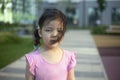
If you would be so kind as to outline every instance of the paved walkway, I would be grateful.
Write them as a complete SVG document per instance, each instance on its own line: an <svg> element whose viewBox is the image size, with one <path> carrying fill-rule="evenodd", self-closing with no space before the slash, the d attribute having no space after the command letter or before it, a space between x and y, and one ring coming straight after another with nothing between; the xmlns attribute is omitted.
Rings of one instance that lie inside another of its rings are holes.
<svg viewBox="0 0 120 80"><path fill-rule="evenodd" d="M107 76L106 75L102 62L97 49L94 41L89 31L83 30L76 31L72 30L72 31L67 32L65 36L65 40L64 38L62 45L60 46L62 47L69 50L74 51L76 52L77 56L77 64L75 68L75 72L76 80L108 80ZM0 71L0 80L24 80L25 68L25 59L23 56L22 58L8 66Z"/></svg>

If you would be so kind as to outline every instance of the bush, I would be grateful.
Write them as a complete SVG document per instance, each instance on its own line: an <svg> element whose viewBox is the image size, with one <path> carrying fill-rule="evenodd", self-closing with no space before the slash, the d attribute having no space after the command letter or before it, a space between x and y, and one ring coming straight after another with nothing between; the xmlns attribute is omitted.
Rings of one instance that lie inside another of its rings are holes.
<svg viewBox="0 0 120 80"><path fill-rule="evenodd" d="M91 33L94 34L106 34L106 26L97 26L93 27L90 27Z"/></svg>
<svg viewBox="0 0 120 80"><path fill-rule="evenodd" d="M0 22L0 31L4 32L8 32L9 31L14 32L14 28L21 26L19 25L21 24L15 23L11 23L13 24L6 22L7 23L3 22Z"/></svg>
<svg viewBox="0 0 120 80"><path fill-rule="evenodd" d="M16 35L9 32L0 32L0 44L9 43L20 43L21 39L21 38Z"/></svg>

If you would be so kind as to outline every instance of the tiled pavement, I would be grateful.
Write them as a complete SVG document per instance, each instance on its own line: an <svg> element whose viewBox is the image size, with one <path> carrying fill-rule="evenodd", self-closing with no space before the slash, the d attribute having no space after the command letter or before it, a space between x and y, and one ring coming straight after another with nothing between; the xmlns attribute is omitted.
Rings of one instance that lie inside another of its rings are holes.
<svg viewBox="0 0 120 80"><path fill-rule="evenodd" d="M65 36L65 40L64 38L62 45L60 46L62 47L69 50L74 51L76 52L77 56L77 64L75 68L75 72L76 80L108 80L108 79L105 72L103 65L95 44L93 39L89 31L85 30L78 30L80 31L76 30L77 31L71 30L73 31L68 31ZM1 70L0 71L0 80L24 80L25 68L25 60L23 56L22 58L18 60Z"/></svg>
<svg viewBox="0 0 120 80"><path fill-rule="evenodd" d="M64 47L66 49L73 51L75 51L77 55L77 66L75 68L75 72L76 80L108 80L104 69L103 65L101 61L101 59L98 52L94 41L89 31L83 30L79 31L80 30L76 31L70 31L70 33L66 34L65 38L63 42L62 47Z"/></svg>

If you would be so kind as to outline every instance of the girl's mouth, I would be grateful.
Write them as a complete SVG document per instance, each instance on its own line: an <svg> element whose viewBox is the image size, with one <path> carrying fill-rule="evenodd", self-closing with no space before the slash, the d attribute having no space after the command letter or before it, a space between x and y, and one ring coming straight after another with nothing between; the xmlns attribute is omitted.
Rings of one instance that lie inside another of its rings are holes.
<svg viewBox="0 0 120 80"><path fill-rule="evenodd" d="M57 40L50 40L50 44L54 44L59 41Z"/></svg>
<svg viewBox="0 0 120 80"><path fill-rule="evenodd" d="M63 35L63 33L59 33L59 34L55 39L51 39L50 42L50 44L54 44L60 41Z"/></svg>

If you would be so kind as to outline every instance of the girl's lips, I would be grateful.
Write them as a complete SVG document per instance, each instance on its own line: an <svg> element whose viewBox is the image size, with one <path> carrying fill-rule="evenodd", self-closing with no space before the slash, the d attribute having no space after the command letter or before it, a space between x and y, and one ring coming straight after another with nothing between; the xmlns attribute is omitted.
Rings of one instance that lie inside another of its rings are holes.
<svg viewBox="0 0 120 80"><path fill-rule="evenodd" d="M50 40L50 44L53 44L57 42L59 40Z"/></svg>
<svg viewBox="0 0 120 80"><path fill-rule="evenodd" d="M51 38L50 43L50 44L54 44L60 41L62 37L63 33L58 33L60 34L55 37Z"/></svg>

